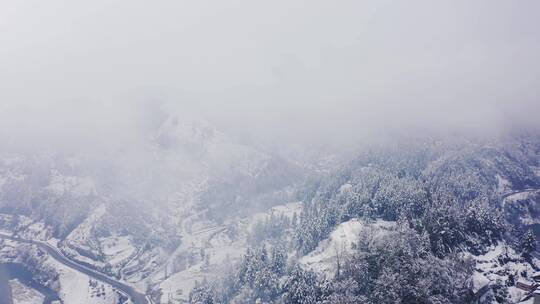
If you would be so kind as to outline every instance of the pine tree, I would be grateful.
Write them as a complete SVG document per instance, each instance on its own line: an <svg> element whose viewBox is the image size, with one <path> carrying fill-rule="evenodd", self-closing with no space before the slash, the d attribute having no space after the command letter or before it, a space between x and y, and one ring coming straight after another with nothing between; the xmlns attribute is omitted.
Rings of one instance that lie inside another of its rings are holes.
<svg viewBox="0 0 540 304"><path fill-rule="evenodd" d="M271 264L271 271L280 276L284 274L286 265L287 263L287 254L284 248L283 247L273 246L271 252L271 258L272 256Z"/></svg>
<svg viewBox="0 0 540 304"><path fill-rule="evenodd" d="M214 303L213 296L213 292L206 282L200 283L196 282L195 286L191 292L190 291L189 299L189 303L196 304L212 304Z"/></svg>
<svg viewBox="0 0 540 304"><path fill-rule="evenodd" d="M537 243L535 235L533 231L529 229L521 238L520 241L520 247L522 254L522 256L528 258L532 252L536 251L536 249Z"/></svg>
<svg viewBox="0 0 540 304"><path fill-rule="evenodd" d="M284 303L297 304L314 304L318 302L320 298L321 292L316 276L313 272L303 270L297 266L293 270L287 278L283 288L284 292L283 297Z"/></svg>

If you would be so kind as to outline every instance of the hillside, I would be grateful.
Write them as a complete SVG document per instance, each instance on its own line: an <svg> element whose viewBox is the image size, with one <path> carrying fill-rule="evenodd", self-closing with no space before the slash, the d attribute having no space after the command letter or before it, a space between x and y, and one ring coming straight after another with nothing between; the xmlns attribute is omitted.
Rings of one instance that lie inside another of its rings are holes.
<svg viewBox="0 0 540 304"><path fill-rule="evenodd" d="M277 219L267 225L274 228L259 237L259 244L246 251L240 264L221 281L199 285L192 291L191 300L195 303L219 302L246 303L258 301L276 303L470 303L517 303L530 297L531 293L515 287L518 280L533 281L532 275L539 270L540 262L535 241L538 237L538 206L540 144L537 137L524 138L487 141L454 140L450 141L437 140L397 142L366 148L353 160L325 176L306 183L297 190L298 199L302 201L302 211L291 226ZM288 256L284 265L280 262L277 257Z"/></svg>
<svg viewBox="0 0 540 304"><path fill-rule="evenodd" d="M185 121L173 116L166 119L147 142L146 150L133 150L126 147L120 162L117 155L56 155L48 153L2 157L0 205L2 229L25 239L39 239L54 245L73 261L104 273L149 295L155 303L184 302L250 303L257 301L272 303L398 303L465 303L480 299L485 303L516 303L530 295L514 285L521 279L530 280L540 266L535 243L540 228L540 139L531 136L487 141L430 139L399 141L365 145L353 159L320 169L320 165L308 165L306 159L289 160L247 145L236 143L204 122ZM78 296L59 292L65 298ZM67 285L60 280L55 286Z"/></svg>
<svg viewBox="0 0 540 304"><path fill-rule="evenodd" d="M63 253L74 261L93 268L134 285L140 292L155 291L174 282L173 275L180 276L187 271L195 271L203 260L219 265L225 257L238 258L241 252L245 224L249 215L266 210L291 198L291 187L300 180L304 169L284 159L248 145L237 143L205 122L185 120L175 115L165 119L143 146L127 147L122 151L104 155L89 153L62 155L44 151L36 154L18 155L4 155L0 162L0 208L2 228L24 238L53 241ZM183 281L186 295L198 276L194 275Z"/></svg>

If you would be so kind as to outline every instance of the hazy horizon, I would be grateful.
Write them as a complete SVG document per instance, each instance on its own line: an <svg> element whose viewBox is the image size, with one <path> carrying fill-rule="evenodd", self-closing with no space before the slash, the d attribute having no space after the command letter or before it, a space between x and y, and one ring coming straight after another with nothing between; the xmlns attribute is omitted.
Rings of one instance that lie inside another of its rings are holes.
<svg viewBox="0 0 540 304"><path fill-rule="evenodd" d="M179 113L184 117L207 120L217 128L240 138L278 145L342 145L382 134L462 133L467 134L503 134L515 129L534 130L539 129L540 41L536 29L540 27L539 3L534 1L513 2L499 1L403 2L373 1L332 3L323 1L275 2L162 2L149 6L143 1L95 1L83 4L66 1L27 1L23 3L7 2L0 4L0 35L3 39L0 60L0 99L0 136L15 146L55 142L59 145L116 142L132 138L159 113Z"/></svg>

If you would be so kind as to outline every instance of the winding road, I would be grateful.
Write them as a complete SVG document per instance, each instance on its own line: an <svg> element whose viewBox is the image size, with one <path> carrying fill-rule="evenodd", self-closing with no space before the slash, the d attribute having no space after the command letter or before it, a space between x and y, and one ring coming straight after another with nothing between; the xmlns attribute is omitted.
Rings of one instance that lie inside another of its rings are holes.
<svg viewBox="0 0 540 304"><path fill-rule="evenodd" d="M0 233L0 238L8 239L14 241L36 245L44 250L54 259L64 265L98 280L102 281L112 286L129 297L134 304L151 304L145 295L141 294L131 287L125 284L111 278L95 270L78 264L65 257L58 249L46 243L38 241L28 240Z"/></svg>
<svg viewBox="0 0 540 304"><path fill-rule="evenodd" d="M539 191L540 189L540 188L525 188L527 189L516 190L512 190L508 192L504 193L501 194L501 197L503 200L512 195L513 195L526 192L530 192Z"/></svg>
<svg viewBox="0 0 540 304"><path fill-rule="evenodd" d="M7 239L18 242L36 245L44 250L54 259L66 266L89 276L93 278L104 282L112 286L129 297L134 304L152 304L146 296L138 292L133 288L106 275L97 271L82 265L78 264L64 256L58 249L45 242L36 241L24 239L1 233L0 234L0 238ZM529 188L531 189L526 189L510 191L501 195L503 200L512 195L523 192L539 191L539 188Z"/></svg>

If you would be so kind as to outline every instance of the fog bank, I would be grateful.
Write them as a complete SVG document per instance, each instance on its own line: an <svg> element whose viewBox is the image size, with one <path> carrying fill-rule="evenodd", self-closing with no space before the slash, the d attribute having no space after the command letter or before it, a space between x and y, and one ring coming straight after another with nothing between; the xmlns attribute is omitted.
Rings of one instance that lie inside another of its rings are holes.
<svg viewBox="0 0 540 304"><path fill-rule="evenodd" d="M498 134L517 129L538 130L540 109L539 93L540 83L540 4L536 1L442 1L409 1L398 3L387 1L294 1L201 1L167 1L156 3L141 1L94 1L82 4L69 1L27 1L0 3L0 84L0 136L7 146L32 148L46 143L55 147L86 148L137 142L165 115L172 112L191 119L204 119L240 139L271 145L345 145L383 134L459 133Z"/></svg>

